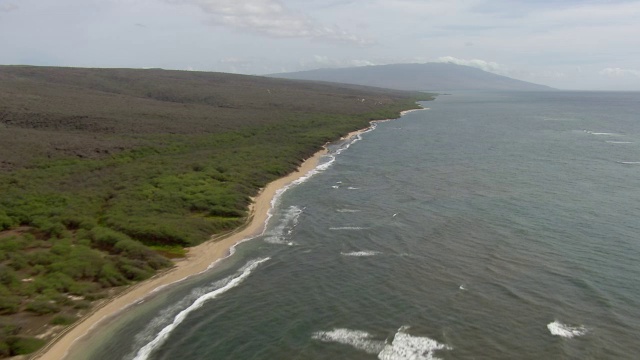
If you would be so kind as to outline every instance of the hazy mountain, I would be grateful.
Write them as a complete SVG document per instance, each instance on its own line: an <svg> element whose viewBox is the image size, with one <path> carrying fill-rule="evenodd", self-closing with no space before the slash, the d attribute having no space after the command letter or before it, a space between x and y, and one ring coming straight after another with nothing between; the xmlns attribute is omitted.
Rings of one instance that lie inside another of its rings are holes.
<svg viewBox="0 0 640 360"><path fill-rule="evenodd" d="M487 72L476 68L448 63L425 63L423 64L399 64L330 69L320 69L307 71L273 74L269 76L274 77L292 79L324 81L372 86L403 90L502 90L535 91L553 90L553 88Z"/></svg>

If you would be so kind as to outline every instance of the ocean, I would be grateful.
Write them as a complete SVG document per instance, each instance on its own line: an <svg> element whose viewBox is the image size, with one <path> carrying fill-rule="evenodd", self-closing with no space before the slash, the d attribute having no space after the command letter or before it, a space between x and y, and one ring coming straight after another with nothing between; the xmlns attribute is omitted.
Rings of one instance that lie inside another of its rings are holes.
<svg viewBox="0 0 640 360"><path fill-rule="evenodd" d="M428 109L409 113L397 120L382 122L353 140L336 142L315 172L284 191L275 202L265 234L235 247L235 253L207 272L157 292L87 338L80 356L84 359L580 359L637 359L640 351L640 92L455 92L421 104Z"/></svg>

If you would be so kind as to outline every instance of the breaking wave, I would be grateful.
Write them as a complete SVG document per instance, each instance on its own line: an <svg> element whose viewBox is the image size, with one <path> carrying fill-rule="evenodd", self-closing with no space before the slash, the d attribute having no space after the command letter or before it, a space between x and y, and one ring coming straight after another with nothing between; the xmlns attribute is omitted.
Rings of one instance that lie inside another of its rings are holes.
<svg viewBox="0 0 640 360"><path fill-rule="evenodd" d="M588 330L584 326L580 326L574 327L564 324L556 320L556 321L549 323L547 327L552 335L558 336L566 338L571 338L579 336L586 334Z"/></svg>
<svg viewBox="0 0 640 360"><path fill-rule="evenodd" d="M591 135L602 136L624 136L624 135L616 133L604 132L596 132L587 130L583 130L587 133Z"/></svg>
<svg viewBox="0 0 640 360"><path fill-rule="evenodd" d="M427 337L419 337L410 335L405 332L408 328L406 325L398 330L391 344L387 344L382 351L378 355L379 360L402 360L406 359L425 360L433 360L438 359L434 353L437 350L450 350L453 348Z"/></svg>
<svg viewBox="0 0 640 360"><path fill-rule="evenodd" d="M418 360L434 360L438 359L434 353L438 350L450 350L453 348L427 337L412 336L405 331L410 328L407 326L402 326L396 333L390 343L386 341L378 340L372 335L364 331L341 328L337 328L330 331L321 331L315 332L312 336L313 339L325 342L333 342L354 347L359 350L372 354L378 354L378 359L383 360L403 360L407 359Z"/></svg>
<svg viewBox="0 0 640 360"><path fill-rule="evenodd" d="M313 339L325 342L333 342L351 346L359 350L361 350L371 354L377 354L384 349L384 341L372 339L372 335L364 331L341 328L337 328L330 331L321 331L315 332L312 336Z"/></svg>
<svg viewBox="0 0 640 360"><path fill-rule="evenodd" d="M352 252L341 252L341 255L346 256L360 257L371 256L379 255L381 253L377 251L354 251Z"/></svg>
<svg viewBox="0 0 640 360"><path fill-rule="evenodd" d="M189 305L180 311L173 317L172 322L164 326L162 329L154 338L139 349L132 360L144 360L148 359L151 353L164 344L170 335L186 318L189 314L203 306L205 302L216 298L240 284L250 275L252 271L262 263L268 261L270 257L250 261L235 274L217 282L213 285L216 288L199 296ZM187 305L184 300L178 304L183 306ZM174 306L174 311L169 311L174 313L178 308ZM163 320L167 320L165 315Z"/></svg>
<svg viewBox="0 0 640 360"><path fill-rule="evenodd" d="M282 218L276 227L266 232L264 240L269 243L276 244L280 244L293 245L294 243L287 240L289 234L291 234L298 223L299 218L303 211L304 210L296 206L291 206L285 210Z"/></svg>

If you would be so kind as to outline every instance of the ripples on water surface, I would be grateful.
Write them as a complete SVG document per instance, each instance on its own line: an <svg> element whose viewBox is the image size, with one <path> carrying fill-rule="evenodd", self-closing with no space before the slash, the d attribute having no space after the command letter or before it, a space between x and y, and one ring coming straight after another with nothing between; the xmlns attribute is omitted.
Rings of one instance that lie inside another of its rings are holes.
<svg viewBox="0 0 640 360"><path fill-rule="evenodd" d="M237 253L210 272L168 289L134 308L91 340L94 359L455 359L636 358L640 351L640 264L640 93L464 93L441 97L425 105L432 109L408 114L400 120L383 123L344 152L347 144L338 144L319 173L286 192L278 202L265 235L239 246Z"/></svg>

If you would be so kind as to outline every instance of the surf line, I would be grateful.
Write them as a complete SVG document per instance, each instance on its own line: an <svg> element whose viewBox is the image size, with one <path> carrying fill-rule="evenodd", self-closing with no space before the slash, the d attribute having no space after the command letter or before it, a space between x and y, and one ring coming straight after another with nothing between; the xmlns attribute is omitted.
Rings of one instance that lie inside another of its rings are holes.
<svg viewBox="0 0 640 360"><path fill-rule="evenodd" d="M251 261L239 270L240 275L229 279L227 283L221 287L201 296L194 302L175 316L172 323L166 326L157 334L155 338L140 349L133 360L144 360L148 359L152 352L165 343L172 332L176 328L185 320L190 313L202 307L207 302L216 298L241 284L252 272L257 266L271 259L268 257Z"/></svg>

